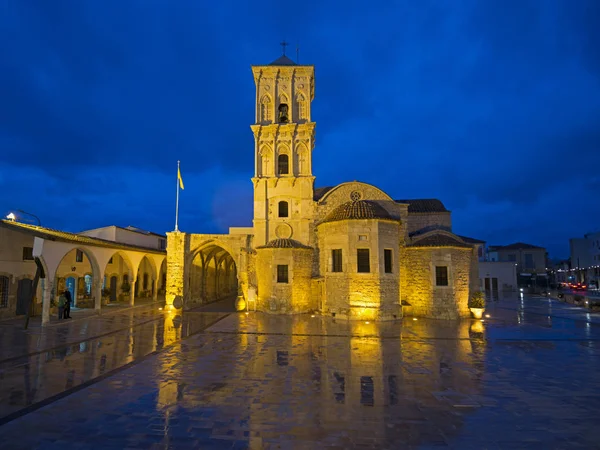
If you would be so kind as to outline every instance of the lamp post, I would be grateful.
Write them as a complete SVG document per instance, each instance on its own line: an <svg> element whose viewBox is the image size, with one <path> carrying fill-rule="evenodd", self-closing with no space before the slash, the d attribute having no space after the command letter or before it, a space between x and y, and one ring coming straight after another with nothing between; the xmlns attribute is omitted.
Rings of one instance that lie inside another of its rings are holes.
<svg viewBox="0 0 600 450"><path fill-rule="evenodd" d="M38 216L20 209L16 209L17 212L31 216L36 219L37 223L37 226L41 226L41 222ZM16 218L15 214L11 212L7 217L7 219L12 220L16 220Z"/></svg>

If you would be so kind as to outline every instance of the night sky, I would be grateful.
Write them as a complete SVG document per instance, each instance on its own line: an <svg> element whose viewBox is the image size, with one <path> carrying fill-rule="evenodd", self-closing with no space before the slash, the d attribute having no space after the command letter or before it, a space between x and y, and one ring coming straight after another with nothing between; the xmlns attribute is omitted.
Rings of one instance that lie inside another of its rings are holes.
<svg viewBox="0 0 600 450"><path fill-rule="evenodd" d="M355 180L373 183L395 198L440 198L453 214L453 231L498 245L521 241L548 247L551 257L568 257L568 238L598 230L600 175L600 0L520 0L328 2L162 0L114 1L6 0L0 3L0 214L17 208L37 214L45 227L76 231L114 224L164 232L174 228L177 159L181 160L185 188L180 197L180 229L187 232L227 232L228 226L251 226L253 158L254 84L250 66L270 63L281 55L281 39L289 40L288 56L296 58L296 44L300 45L300 63L316 66L316 92L312 119L318 123L313 163L317 187Z"/></svg>

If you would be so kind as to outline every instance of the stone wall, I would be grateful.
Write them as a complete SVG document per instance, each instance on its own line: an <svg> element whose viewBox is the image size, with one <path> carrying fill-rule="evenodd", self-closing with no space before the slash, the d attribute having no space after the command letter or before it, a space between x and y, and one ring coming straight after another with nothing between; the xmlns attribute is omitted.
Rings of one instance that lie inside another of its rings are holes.
<svg viewBox="0 0 600 450"><path fill-rule="evenodd" d="M257 248L256 269L258 283L257 298L257 309L264 312L281 314L288 313L300 313L313 311L317 309L317 305L311 296L312 254L312 249L298 248ZM277 265L288 265L288 283L277 283Z"/></svg>
<svg viewBox="0 0 600 450"><path fill-rule="evenodd" d="M408 214L408 233L411 234L420 231L425 231L442 228L451 231L452 227L451 216L451 212L442 212L438 213L412 213Z"/></svg>
<svg viewBox="0 0 600 450"><path fill-rule="evenodd" d="M402 301L409 304L405 311L410 315L424 317L444 319L456 319L460 317L469 317L468 302L472 280L470 282L470 276L474 268L472 263L473 250L468 248L404 247L401 252L402 271L400 292ZM449 285L445 287L435 287L435 266L448 266Z"/></svg>
<svg viewBox="0 0 600 450"><path fill-rule="evenodd" d="M318 228L319 239L321 276L325 279L322 306L323 313L344 317L369 320L382 319L391 319L401 317L401 309L399 305L399 247L401 228L400 222L377 220L348 220L323 223ZM358 273L357 262L357 250L361 248L368 248L370 252L370 273ZM342 272L332 272L332 253L334 249L342 249ZM392 273L384 273L384 249L392 249Z"/></svg>

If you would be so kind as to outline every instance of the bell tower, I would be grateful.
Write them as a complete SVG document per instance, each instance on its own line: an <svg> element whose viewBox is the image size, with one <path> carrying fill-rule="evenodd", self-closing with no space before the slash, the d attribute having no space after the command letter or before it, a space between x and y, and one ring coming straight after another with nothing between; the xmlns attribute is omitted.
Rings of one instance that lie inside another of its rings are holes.
<svg viewBox="0 0 600 450"><path fill-rule="evenodd" d="M314 97L314 66L297 64L285 55L285 42L284 54L271 64L252 67L256 89L255 112L255 124L251 126L255 140L255 174L252 179L254 187L254 215L255 245L259 246L278 238L290 238L309 245L309 226L313 218L314 207L313 192L314 178L312 174L312 154L314 143L315 123L311 121L311 103Z"/></svg>

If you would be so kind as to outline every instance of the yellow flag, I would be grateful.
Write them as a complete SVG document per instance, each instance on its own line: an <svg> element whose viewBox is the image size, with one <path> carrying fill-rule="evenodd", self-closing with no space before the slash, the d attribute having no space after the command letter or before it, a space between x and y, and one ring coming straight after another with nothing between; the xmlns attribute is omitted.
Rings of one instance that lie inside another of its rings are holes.
<svg viewBox="0 0 600 450"><path fill-rule="evenodd" d="M179 185L182 190L184 190L184 186L181 174L179 167L178 168L178 175Z"/></svg>

